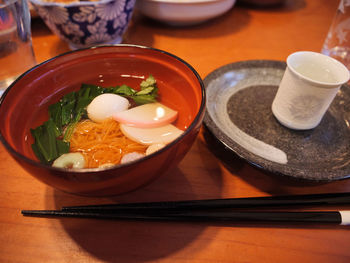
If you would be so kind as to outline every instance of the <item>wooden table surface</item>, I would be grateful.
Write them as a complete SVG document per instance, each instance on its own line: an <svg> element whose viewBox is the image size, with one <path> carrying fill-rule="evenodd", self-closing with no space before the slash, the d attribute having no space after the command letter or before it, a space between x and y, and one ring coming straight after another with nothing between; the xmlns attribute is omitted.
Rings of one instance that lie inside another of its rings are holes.
<svg viewBox="0 0 350 263"><path fill-rule="evenodd" d="M249 225L178 222L174 223L118 221L108 221L88 219L52 219L23 217L20 213L21 209L55 209L65 205L73 205L112 202L127 202L241 197L336 192L350 191L350 180L324 183L298 181L260 171L232 155L225 155L230 161L224 162L221 156L216 154L202 132L190 151L179 165L160 178L143 188L133 192L111 198L87 198L60 192L39 182L21 168L0 145L0 262L190 262L318 262L350 262L350 227L315 225ZM271 8L255 8L250 6L238 5L221 17L197 26L174 28L149 20L136 13L123 42L159 48L175 54L191 64L203 78L213 70L223 65L241 60L260 59L285 60L289 53L300 50L320 51L323 42L338 4L339 0L287 0L284 6ZM68 50L68 46L49 31L40 19L33 19L32 28L34 50L38 63Z"/></svg>

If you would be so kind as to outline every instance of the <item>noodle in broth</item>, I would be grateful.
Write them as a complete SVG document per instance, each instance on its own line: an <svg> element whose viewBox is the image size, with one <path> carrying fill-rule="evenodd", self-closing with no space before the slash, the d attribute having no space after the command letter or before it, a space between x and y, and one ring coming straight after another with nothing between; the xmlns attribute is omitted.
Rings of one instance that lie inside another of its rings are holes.
<svg viewBox="0 0 350 263"><path fill-rule="evenodd" d="M86 163L84 168L96 168L102 165L119 164L124 154L134 152L145 153L147 146L142 145L127 138L120 130L119 123L110 118L99 124L89 120L83 120L79 122L75 128L70 141L70 152L79 152L83 154Z"/></svg>

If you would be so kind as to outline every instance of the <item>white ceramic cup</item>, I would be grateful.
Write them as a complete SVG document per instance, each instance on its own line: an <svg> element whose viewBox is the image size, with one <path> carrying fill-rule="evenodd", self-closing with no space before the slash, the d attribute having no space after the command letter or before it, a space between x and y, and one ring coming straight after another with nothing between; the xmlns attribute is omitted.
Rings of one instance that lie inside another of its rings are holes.
<svg viewBox="0 0 350 263"><path fill-rule="evenodd" d="M328 56L319 53L307 51L300 51L289 55L287 59L287 67L279 87L276 95L272 104L272 111L274 115L281 124L291 129L304 130L315 128L319 123L336 95L342 84L346 83L350 79L350 74L347 68L340 62Z"/></svg>

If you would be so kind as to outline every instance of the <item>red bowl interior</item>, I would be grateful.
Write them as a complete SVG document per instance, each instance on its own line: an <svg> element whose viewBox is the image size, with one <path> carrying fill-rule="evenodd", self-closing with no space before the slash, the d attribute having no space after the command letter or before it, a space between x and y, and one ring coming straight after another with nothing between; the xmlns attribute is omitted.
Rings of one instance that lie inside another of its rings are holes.
<svg viewBox="0 0 350 263"><path fill-rule="evenodd" d="M49 174L58 174L57 169L39 164L31 148L33 139L30 133L30 128L35 128L48 118L47 106L56 102L65 94L71 91L79 89L82 83L97 84L104 86L112 86L126 84L137 90L142 78L152 74L157 81L159 90L159 101L179 112L179 116L175 124L179 128L185 130L183 138L189 135L193 129L197 130L202 121L205 106L204 91L203 83L197 73L186 63L180 59L166 52L149 48L127 45L119 45L117 46L107 46L74 51L57 57L43 63L25 73L10 86L1 99L0 112L0 125L1 139L5 146L16 159L27 168L33 166L38 166L42 169L49 170ZM84 190L78 190L65 187L62 181L58 188L72 192L84 192ZM57 186L48 177L53 175L46 175L38 178L54 186ZM183 140L180 138L164 149L165 153L174 145ZM67 174L65 170L59 172ZM85 168L85 173L90 173Z"/></svg>

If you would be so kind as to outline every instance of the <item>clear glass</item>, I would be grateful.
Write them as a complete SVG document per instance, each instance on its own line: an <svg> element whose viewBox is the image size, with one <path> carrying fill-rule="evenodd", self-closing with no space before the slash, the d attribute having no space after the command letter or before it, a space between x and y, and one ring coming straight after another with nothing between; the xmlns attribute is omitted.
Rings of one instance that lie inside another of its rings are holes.
<svg viewBox="0 0 350 263"><path fill-rule="evenodd" d="M27 0L0 0L0 80L0 96L6 88L21 74L36 64L36 62L32 46L31 33L31 22L30 13Z"/></svg>
<svg viewBox="0 0 350 263"><path fill-rule="evenodd" d="M336 59L341 62L350 70L350 0L341 0L339 6L332 23L325 41L321 52Z"/></svg>

